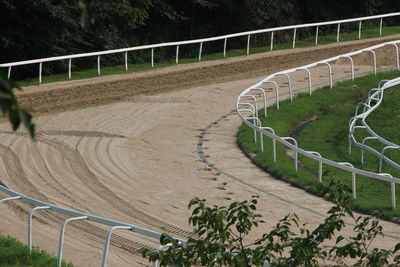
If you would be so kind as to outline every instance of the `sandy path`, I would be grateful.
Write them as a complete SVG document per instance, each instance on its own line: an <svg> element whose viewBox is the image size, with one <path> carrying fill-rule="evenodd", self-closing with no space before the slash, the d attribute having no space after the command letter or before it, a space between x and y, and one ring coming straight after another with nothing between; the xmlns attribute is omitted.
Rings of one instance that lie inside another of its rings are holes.
<svg viewBox="0 0 400 267"><path fill-rule="evenodd" d="M158 231L167 231L174 235L187 237L189 229L187 219L190 213L186 207L193 195L203 197L216 204L226 204L232 201L249 198L253 194L259 194L261 198L259 209L267 222L253 234L259 234L275 224L277 220L289 212L298 212L303 220L313 225L321 221L330 204L273 178L253 166L237 147L235 137L240 121L232 112L238 94L263 76L279 70L304 64L324 58L374 44L377 40L363 40L344 44L337 44L309 49L298 49L189 65L180 65L168 68L137 73L103 77L81 81L72 81L27 88L19 96L22 102L36 111L39 135L38 142L34 144L23 134L8 134L8 125L1 125L2 130L0 147L2 158L0 162L1 183L22 193L56 204L101 216L127 222ZM64 257L79 266L99 266L105 227L84 222L69 225L65 242ZM145 263L135 251L142 246L156 247L157 242L128 233L118 232L112 243L121 248L112 248L109 255L109 266L141 265ZM55 253L60 221L65 217L49 212L38 212L37 220L34 220L34 244ZM15 201L15 205L0 205L0 212L4 215L0 222L0 233L13 235L26 242L26 205ZM387 238L378 240L376 245L388 247L399 240L398 225L384 222ZM334 67L335 80L349 77L348 67L339 61ZM319 77L314 79L315 84L326 82L326 76L322 68L312 70ZM294 78L296 88L303 88L308 81L300 74ZM357 72L364 72L371 67L358 66ZM371 59L364 57L354 61L361 64ZM384 52L385 57L392 53Z"/></svg>

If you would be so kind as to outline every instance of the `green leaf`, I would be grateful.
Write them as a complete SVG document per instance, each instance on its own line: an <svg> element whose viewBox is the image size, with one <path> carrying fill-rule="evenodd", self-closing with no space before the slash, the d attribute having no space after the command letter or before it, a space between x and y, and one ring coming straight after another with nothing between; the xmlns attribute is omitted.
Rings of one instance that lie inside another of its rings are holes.
<svg viewBox="0 0 400 267"><path fill-rule="evenodd" d="M21 122L18 112L14 110L11 110L7 113L9 113L9 119L12 125L14 131L18 128Z"/></svg>

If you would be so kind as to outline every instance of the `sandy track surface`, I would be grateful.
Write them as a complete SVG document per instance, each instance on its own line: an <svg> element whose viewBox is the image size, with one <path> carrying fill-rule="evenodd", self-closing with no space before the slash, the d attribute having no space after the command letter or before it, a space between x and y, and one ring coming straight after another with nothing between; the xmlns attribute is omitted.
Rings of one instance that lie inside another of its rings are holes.
<svg viewBox="0 0 400 267"><path fill-rule="evenodd" d="M171 67L140 72L108 76L83 80L60 82L25 88L19 98L21 104L38 113L59 112L104 104L115 103L133 95L151 95L179 90L216 83L246 79L263 76L272 73L297 66L301 66L307 63L327 58L377 44L385 41L398 40L400 35L395 36L319 46L312 48L303 48L275 51L262 54L257 54L220 60L178 65Z"/></svg>
<svg viewBox="0 0 400 267"><path fill-rule="evenodd" d="M10 188L38 199L73 209L134 224L158 231L167 231L173 235L185 238L189 235L187 202L194 196L205 197L213 204L226 204L234 200L243 200L254 194L261 195L259 208L266 222L254 234L259 234L274 225L278 219L290 212L297 212L304 221L314 225L322 221L330 203L276 180L253 166L237 147L235 137L240 121L232 111L239 93L262 77L277 71L297 66L385 41L399 39L400 35L374 40L367 40L303 49L288 50L217 61L177 66L161 69L29 87L19 94L19 100L37 114L38 140L33 144L24 133L11 134L6 124L1 125L0 140L0 182ZM83 222L68 225L64 257L79 266L98 266L100 262L105 230L104 226ZM138 256L137 250L142 247L156 247L158 242L132 234L119 231L111 241L114 245L109 254L109 266L140 266L147 262ZM34 221L34 244L55 253L59 226L64 217L51 212L39 211ZM13 235L26 242L26 212L30 207L17 201L12 204L1 205L0 233ZM377 246L388 247L399 241L398 225L384 222L387 237L376 242ZM342 61L334 65L335 80L349 77L348 67ZM380 66L393 64L392 52L383 51L378 57ZM312 70L318 78L313 79L315 84L326 83L326 74L320 67ZM371 58L362 57L354 61L359 63L357 74L372 68L363 66ZM294 86L299 89L304 88L308 80L296 73Z"/></svg>

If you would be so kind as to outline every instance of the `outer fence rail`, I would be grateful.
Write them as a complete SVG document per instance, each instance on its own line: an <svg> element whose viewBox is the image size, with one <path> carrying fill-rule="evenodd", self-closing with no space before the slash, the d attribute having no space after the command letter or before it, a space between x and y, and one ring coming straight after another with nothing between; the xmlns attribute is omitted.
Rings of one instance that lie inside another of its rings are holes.
<svg viewBox="0 0 400 267"><path fill-rule="evenodd" d="M322 163L352 173L352 196L356 199L356 175L360 175L390 183L391 187L391 200L392 208L396 209L395 188L395 184L400 184L400 179L391 176L386 174L370 172L361 169L355 168L349 163L337 162L327 159L318 153L304 150L297 146L297 141L276 135L272 128L263 126L260 120L255 121L253 118L248 116L240 110L239 105L243 105L245 100L250 98L253 88L258 88L264 84L270 82L274 82L275 91L279 92L279 86L272 79L278 75L286 75L290 80L290 75L297 71L302 71L306 70L309 78L309 94L311 95L311 76L310 68L323 64L328 64L329 85L332 86L332 74L331 63L341 58L347 58L351 68L351 77L353 80L355 71L352 57L364 53L370 53L374 55L373 65L375 73L376 67L376 55L374 50L387 46L394 46L396 54L396 63L399 59L398 45L400 45L400 40L397 41L384 43L349 53L312 63L307 65L286 70L272 74L246 89L237 97L237 112L242 122L254 130L254 140L257 141L256 137L257 133L271 138L273 143L278 142L294 152L296 155L300 154L319 162L319 175L318 180L322 182ZM364 113L368 110L371 111L377 107L377 105L371 107L373 101L381 102L381 98L377 98L380 92L379 89L373 89L366 103L362 103L365 108ZM400 84L400 78L386 82L382 87L384 89ZM373 131L365 126L357 126L355 122L351 125L351 121L350 127L368 128L366 130ZM396 145L389 142L387 149L391 149ZM380 158L388 162L383 155L385 148L380 154ZM279 97L276 97L277 107L279 106ZM362 145L367 150L365 143L364 139ZM297 155L294 162L297 164ZM274 155L274 163L276 160L276 155ZM400 67L396 64L397 70ZM361 113L358 117L362 118ZM377 135L373 138L379 138ZM352 150L350 145L349 151ZM297 170L296 164L295 169Z"/></svg>
<svg viewBox="0 0 400 267"><path fill-rule="evenodd" d="M34 64L39 64L38 76L40 84L42 81L42 75L43 63L57 61L68 60L68 76L70 80L72 76L71 63L73 59L88 57L97 57L97 71L99 76L101 72L100 56L120 53L124 54L124 61L125 69L128 70L128 62L127 53L140 50L151 50L151 66L154 67L154 49L164 47L176 46L176 53L175 60L177 65L179 61L179 47L183 45L195 44L199 44L199 53L198 60L201 61L203 45L206 42L224 40L223 55L226 56L226 50L228 39L247 36L246 54L250 54L250 44L251 36L253 35L265 33L271 33L270 51L273 51L274 39L274 32L289 30L293 30L293 42L292 47L295 48L296 44L296 34L298 29L313 27L316 27L315 40L315 45L318 45L319 28L323 26L333 25L337 25L337 42L340 42L340 25L346 23L359 22L358 37L361 38L361 33L362 29L361 25L362 21L373 20L380 19L379 30L379 36L382 36L383 19L386 18L400 16L400 12L371 16L323 22L311 23L295 25L277 27L243 32L207 38L183 41L162 43L125 48L102 51L86 53L75 54L60 56L29 60L0 64L0 68L8 68L8 77L10 80L13 67Z"/></svg>
<svg viewBox="0 0 400 267"><path fill-rule="evenodd" d="M106 262L108 254L108 249L111 235L114 229L123 229L131 231L147 237L158 239L161 237L161 233L150 230L126 223L100 217L68 209L31 198L19 193L0 185L0 191L10 196L0 200L0 204L10 201L15 201L15 200L27 202L35 206L29 213L28 220L28 245L31 250L32 248L32 211L44 209L71 216L71 218L66 219L61 226L58 249L57 266L61 266L62 258L64 236L67 224L73 221L82 220L86 220L91 221L105 225L111 226L107 233L104 245L104 249L102 259L102 266L106 267ZM180 242L185 243L186 241L178 238L174 238Z"/></svg>

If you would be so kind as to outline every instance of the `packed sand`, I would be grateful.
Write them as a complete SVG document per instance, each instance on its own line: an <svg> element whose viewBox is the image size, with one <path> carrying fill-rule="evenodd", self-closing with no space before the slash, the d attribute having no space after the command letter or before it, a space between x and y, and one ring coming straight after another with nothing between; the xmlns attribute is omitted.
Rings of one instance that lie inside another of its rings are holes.
<svg viewBox="0 0 400 267"><path fill-rule="evenodd" d="M262 78L274 72L298 66L386 41L400 39L399 35L316 47L272 52L222 60L170 67L161 69L27 87L18 96L22 104L35 112L38 134L37 142L33 143L24 132L11 133L7 123L0 124L0 147L2 159L0 163L0 184L37 199L72 209L133 224L160 232L165 231L177 237L186 238L190 235L188 202L195 196L205 198L212 204L226 204L236 200L247 199L256 193L260 198L258 208L265 221L252 235L257 235L268 230L287 213L294 212L312 226L320 223L331 204L274 178L253 166L236 145L236 132L241 123L233 111L239 93ZM71 223L67 228L63 257L77 266L100 266L106 227L83 221ZM142 247L156 248L159 243L155 240L120 230L113 237L107 266L141 266L147 263L137 251ZM56 254L60 225L67 217L53 212L37 211L34 221L33 244ZM27 213L31 207L19 201L1 205L0 234L11 235L26 243ZM399 225L382 221L387 237L377 240L374 245L380 247L390 247L400 241ZM389 47L378 52L378 67L384 69L394 66L394 49ZM335 80L350 78L349 65L341 59L333 68ZM314 88L327 83L326 66L312 69ZM357 76L371 69L371 55L355 58ZM304 72L293 75L295 89L306 89L308 82ZM286 90L281 79L282 91Z"/></svg>

